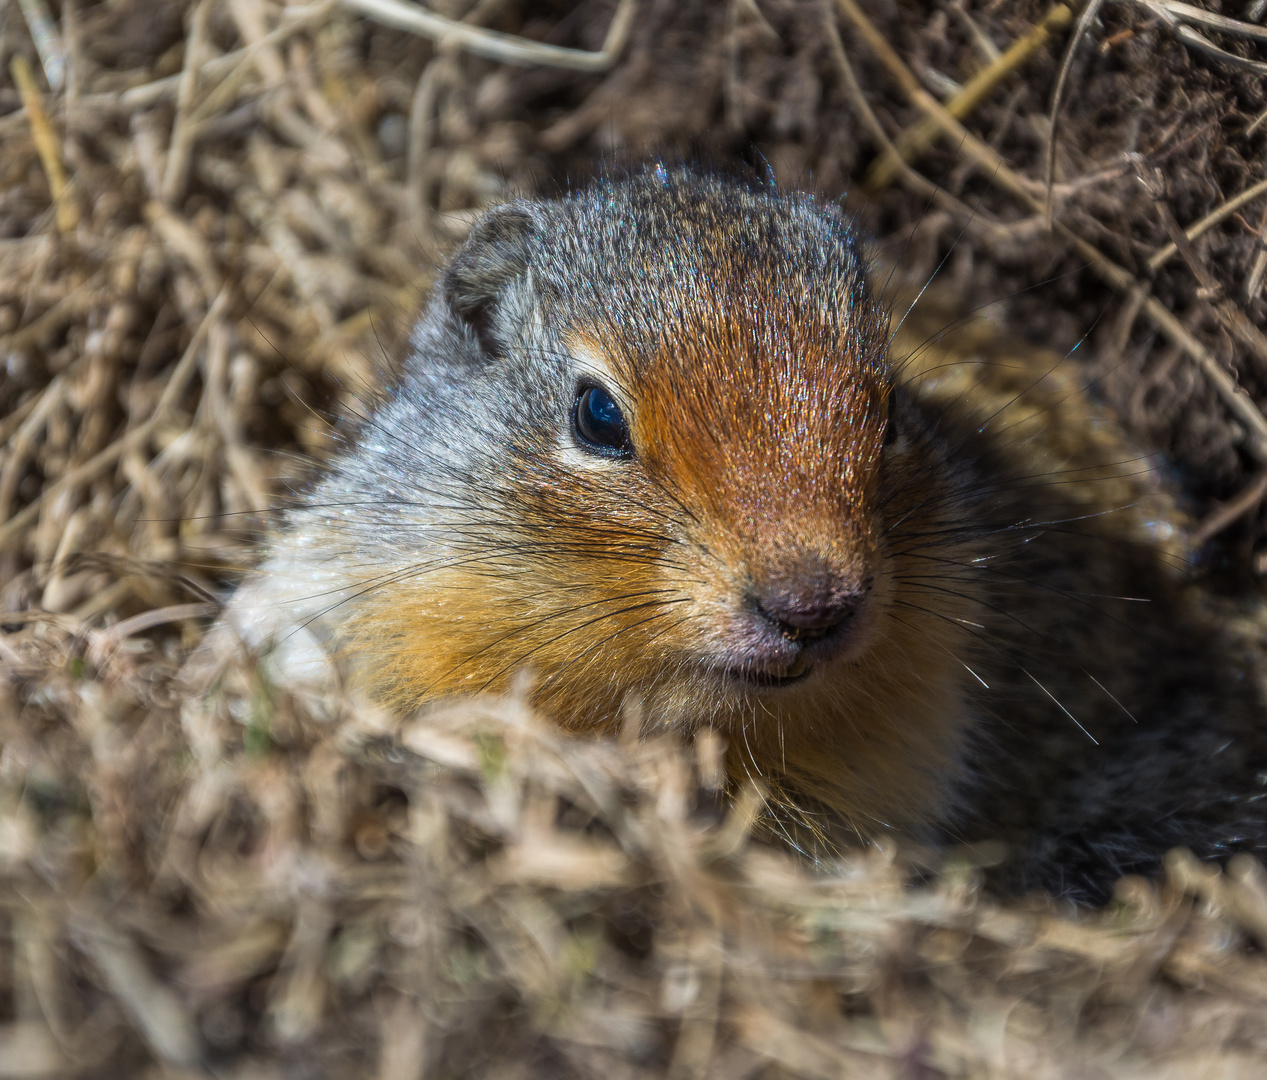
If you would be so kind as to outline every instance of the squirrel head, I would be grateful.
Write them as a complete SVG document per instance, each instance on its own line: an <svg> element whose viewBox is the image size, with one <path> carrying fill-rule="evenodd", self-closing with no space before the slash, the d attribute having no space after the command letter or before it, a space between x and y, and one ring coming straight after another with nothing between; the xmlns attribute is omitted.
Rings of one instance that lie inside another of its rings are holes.
<svg viewBox="0 0 1267 1080"><path fill-rule="evenodd" d="M402 380L339 471L339 485L362 492L371 506L355 547L365 582L347 634L382 693L402 705L480 689L505 689L523 669L534 672L537 697L563 722L586 728L609 724L632 697L674 725L790 714L791 704L863 702L912 674L883 643L921 632L932 642L909 662L943 667L944 616L899 614L901 549L894 523L931 513L929 496L942 460L915 424L904 424L888 365L888 315L870 291L858 237L837 206L660 167L553 202L519 201L484 214L447 269L414 336Z"/></svg>

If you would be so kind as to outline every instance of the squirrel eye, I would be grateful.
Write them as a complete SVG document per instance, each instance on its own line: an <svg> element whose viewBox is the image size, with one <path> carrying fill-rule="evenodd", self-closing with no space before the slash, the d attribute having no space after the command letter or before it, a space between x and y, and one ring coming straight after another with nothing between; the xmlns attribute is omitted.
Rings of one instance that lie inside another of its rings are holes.
<svg viewBox="0 0 1267 1080"><path fill-rule="evenodd" d="M579 440L589 449L610 456L630 456L633 451L627 422L613 398L602 387L590 385L578 391L574 413L574 427Z"/></svg>

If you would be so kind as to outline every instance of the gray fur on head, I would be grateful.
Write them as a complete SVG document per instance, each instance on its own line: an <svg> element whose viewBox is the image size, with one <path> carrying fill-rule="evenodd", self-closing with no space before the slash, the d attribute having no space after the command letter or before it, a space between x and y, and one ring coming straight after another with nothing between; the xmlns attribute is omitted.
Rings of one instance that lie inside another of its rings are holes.
<svg viewBox="0 0 1267 1080"><path fill-rule="evenodd" d="M323 486L403 498L408 491L450 513L476 490L490 496L503 489L509 453L530 458L567 439L578 371L564 339L571 329L606 324L619 328L635 346L652 347L658 327L675 315L668 305L711 288L716 268L709 261L719 238L754 264L776 259L786 274L790 304L833 310L866 302L865 268L855 233L839 209L802 194L787 195L727 179L656 166L630 177L605 182L555 201L519 200L485 212L451 261L412 337L399 383L362 433L362 454L336 462L337 478ZM390 502L368 508L376 524L390 524L396 512ZM364 543L398 542L375 529ZM427 510L415 502L410 514Z"/></svg>

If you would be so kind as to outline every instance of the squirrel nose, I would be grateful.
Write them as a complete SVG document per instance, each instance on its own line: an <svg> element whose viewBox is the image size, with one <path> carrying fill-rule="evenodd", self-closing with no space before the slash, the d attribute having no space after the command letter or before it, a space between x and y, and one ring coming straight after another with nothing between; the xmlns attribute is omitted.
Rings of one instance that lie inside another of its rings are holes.
<svg viewBox="0 0 1267 1080"><path fill-rule="evenodd" d="M783 584L758 590L750 597L757 612L791 641L807 641L826 637L849 621L857 612L867 594L869 582L859 586L817 582L799 587Z"/></svg>

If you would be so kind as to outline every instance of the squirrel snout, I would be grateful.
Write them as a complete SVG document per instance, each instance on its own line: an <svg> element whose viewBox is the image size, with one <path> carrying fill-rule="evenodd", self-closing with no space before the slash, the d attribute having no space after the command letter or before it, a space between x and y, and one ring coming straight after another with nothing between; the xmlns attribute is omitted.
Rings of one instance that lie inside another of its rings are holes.
<svg viewBox="0 0 1267 1080"><path fill-rule="evenodd" d="M873 573L827 568L816 561L811 565L781 572L769 579L752 581L744 596L745 617L736 627L731 665L744 681L771 688L801 681L822 662L841 659L863 648L874 619Z"/></svg>
<svg viewBox="0 0 1267 1080"><path fill-rule="evenodd" d="M754 588L748 597L756 612L790 641L807 642L827 637L844 628L858 613L869 594L871 585L869 577L861 582L831 581L819 577L808 580L784 580Z"/></svg>
<svg viewBox="0 0 1267 1080"><path fill-rule="evenodd" d="M822 559L814 558L781 568L770 576L754 580L747 591L746 604L764 630L760 633L767 643L765 648L781 653L790 648L807 659L827 659L860 644L869 604L875 578L869 569L828 566Z"/></svg>

